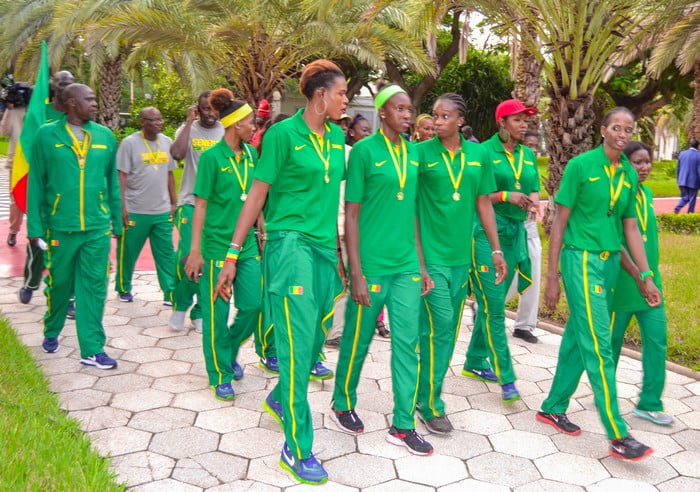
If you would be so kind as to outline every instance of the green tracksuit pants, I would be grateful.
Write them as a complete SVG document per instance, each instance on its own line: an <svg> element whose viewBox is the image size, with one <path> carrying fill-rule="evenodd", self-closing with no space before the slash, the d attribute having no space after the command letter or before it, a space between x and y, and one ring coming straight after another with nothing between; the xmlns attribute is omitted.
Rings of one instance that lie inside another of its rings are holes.
<svg viewBox="0 0 700 492"><path fill-rule="evenodd" d="M188 278L184 270L184 259L190 252L194 206L187 204L178 207L176 211L175 220L179 238L177 249L175 255L175 273L173 293L173 311L187 311L193 304L194 297L199 294L199 285ZM190 312L190 318L194 320L202 318L202 310L198 300Z"/></svg>
<svg viewBox="0 0 700 492"><path fill-rule="evenodd" d="M665 374L667 339L667 325L665 307L663 305L634 312L613 312L611 321L612 325L612 345L613 357L616 365L619 360L624 334L633 316L637 319L641 336L643 378L639 401L637 405L638 409L648 411L663 411L663 405L661 399L665 382Z"/></svg>
<svg viewBox="0 0 700 492"><path fill-rule="evenodd" d="M149 240L156 268L159 284L164 296L164 300L171 302L174 282L175 258L172 235L172 221L169 213L155 215L137 214L129 214L129 225L125 229L117 245L117 267L115 288L118 293L132 292L132 278L136 262L147 239Z"/></svg>
<svg viewBox="0 0 700 492"><path fill-rule="evenodd" d="M578 385L584 368L593 391L595 403L609 439L618 439L627 436L626 425L619 412L616 391L615 364L613 355L609 307L619 271L619 253L595 252L566 247L562 250L560 265L569 311L569 316L562 338L556 371L549 394L542 404L542 411L554 414L566 413L570 400Z"/></svg>
<svg viewBox="0 0 700 492"><path fill-rule="evenodd" d="M435 285L429 294L422 299L420 314L420 379L418 397L418 407L423 417L427 419L445 415L445 404L441 397L442 385L451 360L460 327L465 300L469 292L468 265L452 267L433 265L426 265L427 270Z"/></svg>
<svg viewBox="0 0 700 492"><path fill-rule="evenodd" d="M48 338L58 337L63 328L70 297L75 293L76 328L80 349L81 357L88 357L102 352L106 339L102 321L109 277L110 231L93 230L82 232L69 232L49 231L47 235L47 262L48 272L45 291L47 309L44 319L44 336Z"/></svg>
<svg viewBox="0 0 700 492"><path fill-rule="evenodd" d="M505 301L508 289L516 272L515 266L517 262L515 252L511 246L502 242L501 246L508 269L508 276L502 283L496 284L496 271L493 265L492 250L484 232L476 232L472 246L473 264L470 276L477 304L477 311L471 339L466 355L464 369L487 369L492 367L500 385L512 383L516 380L508 344L505 323Z"/></svg>
<svg viewBox="0 0 700 492"><path fill-rule="evenodd" d="M324 320L332 315L334 298L343 290L337 270L337 260L335 248L323 248L296 231L274 231L269 233L264 255L264 308L267 313L266 318L274 324L273 330L276 350L279 363L279 380L271 396L282 405L286 443L297 458L304 459L310 455L313 442L313 424L307 396L309 373L325 340Z"/></svg>
<svg viewBox="0 0 700 492"><path fill-rule="evenodd" d="M202 301L202 345L209 384L213 386L232 382L233 376L232 365L236 360L240 345L249 337L262 321L262 311L261 268L259 258L248 258L237 262L237 271L233 286L235 306L238 310L233 324L229 327L228 323L230 303L216 296L215 290L219 273L224 262L209 259L205 261L199 281L200 290L199 297Z"/></svg>
<svg viewBox="0 0 700 492"><path fill-rule="evenodd" d="M359 305L350 299L346 305L345 324L341 341L333 400L333 409L344 411L354 409L357 402L357 388L362 367L375 331L376 320L384 305L387 306L391 323L391 371L394 402L393 425L401 429L415 429L414 417L418 386L418 356L416 352L419 338L419 321L421 278L419 272L408 272L385 276L366 276L370 298L370 307Z"/></svg>
<svg viewBox="0 0 700 492"><path fill-rule="evenodd" d="M24 269L24 282L23 287L30 290L36 290L39 288L45 266L44 257L44 252L38 245L31 241L28 241L26 248L26 253Z"/></svg>

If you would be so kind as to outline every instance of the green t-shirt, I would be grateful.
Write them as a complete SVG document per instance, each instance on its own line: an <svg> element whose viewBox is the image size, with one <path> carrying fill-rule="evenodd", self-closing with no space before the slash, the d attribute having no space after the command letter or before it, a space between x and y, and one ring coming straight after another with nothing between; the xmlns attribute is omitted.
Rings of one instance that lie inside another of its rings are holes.
<svg viewBox="0 0 700 492"><path fill-rule="evenodd" d="M255 178L270 185L265 211L266 227L269 232L286 230L300 232L319 245L335 249L337 236L337 220L340 182L345 178L345 148L343 131L337 125L327 123L322 147L302 117L302 108L295 115L272 126L265 134L264 151L256 168Z"/></svg>
<svg viewBox="0 0 700 492"><path fill-rule="evenodd" d="M207 205L201 241L201 250L204 258L215 260L225 259L238 218L244 203L242 197L248 193L252 184L255 167L258 161L257 153L251 145L244 144L245 154L238 158L226 142L222 139L216 144L203 152L200 157L193 194L207 200ZM258 254L252 227L242 247L239 259L254 257Z"/></svg>
<svg viewBox="0 0 700 492"><path fill-rule="evenodd" d="M471 240L476 211L477 195L485 195L496 190L491 161L481 145L461 138L461 149L452 157L437 136L417 145L420 165L419 170L417 212L419 220L421 241L425 263L431 265L458 266L471 264ZM458 196L455 195L455 183L459 183L457 190ZM447 166L451 167L451 176Z"/></svg>
<svg viewBox="0 0 700 492"><path fill-rule="evenodd" d="M401 155L396 164L389 150L384 136L379 131L355 144L350 152L345 193L346 202L360 202L359 223L359 242L361 266L364 275L380 276L419 270L415 236L416 199L419 161L415 146L402 137ZM404 176L404 155L406 164L404 187L400 186L398 167Z"/></svg>
<svg viewBox="0 0 700 492"><path fill-rule="evenodd" d="M571 211L564 237L564 245L591 251L619 251L623 240L623 218L635 218L635 193L638 183L637 174L626 155L621 155L620 164L611 179L609 175L610 162L601 145L570 160L566 167L555 199L556 203L568 207ZM612 195L614 203L611 215L608 215Z"/></svg>
<svg viewBox="0 0 700 492"><path fill-rule="evenodd" d="M532 150L520 143L516 144L512 154L513 162L511 163L507 153L496 133L489 139L483 142L482 146L491 161L496 184L496 191L516 191L528 194L540 191L540 182L536 156ZM522 210L516 205L506 202L493 204L495 213L500 216L524 222L527 216L527 210Z"/></svg>
<svg viewBox="0 0 700 492"><path fill-rule="evenodd" d="M654 284L662 291L662 285L659 264L658 234L654 210L652 191L646 186L640 183L640 189L635 198L635 209L638 226L644 242L645 250L650 269L654 274ZM632 312L651 308L640 294L635 280L621 267L614 292L612 307L613 311L623 311Z"/></svg>

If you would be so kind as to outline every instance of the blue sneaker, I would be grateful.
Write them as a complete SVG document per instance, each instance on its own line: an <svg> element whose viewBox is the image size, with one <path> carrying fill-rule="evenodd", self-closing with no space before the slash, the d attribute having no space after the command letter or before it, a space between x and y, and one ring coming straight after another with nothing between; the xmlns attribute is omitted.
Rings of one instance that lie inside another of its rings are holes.
<svg viewBox="0 0 700 492"><path fill-rule="evenodd" d="M214 386L213 387L215 394L215 398L219 400L226 401L232 401L235 397L235 393L230 382L218 385Z"/></svg>
<svg viewBox="0 0 700 492"><path fill-rule="evenodd" d="M328 479L327 473L319 461L311 453L308 458L303 459L299 459L294 456L285 442L281 455L280 466L287 471L299 482L312 485L317 485L325 483Z"/></svg>
<svg viewBox="0 0 700 492"><path fill-rule="evenodd" d="M58 351L59 347L58 337L45 337L42 346L42 350L47 353L54 353Z"/></svg>
<svg viewBox="0 0 700 492"><path fill-rule="evenodd" d="M237 381L241 380L244 376L244 370L242 366L235 361L232 363L233 379Z"/></svg>
<svg viewBox="0 0 700 492"><path fill-rule="evenodd" d="M280 402L274 400L272 396L272 392L270 392L263 403L263 407L265 411L271 415L277 422L281 429L284 430L283 417L283 411Z"/></svg>
<svg viewBox="0 0 700 492"><path fill-rule="evenodd" d="M267 372L273 374L279 374L279 366L277 357L272 357L266 358L262 357L260 358L259 367L260 367Z"/></svg>
<svg viewBox="0 0 700 492"><path fill-rule="evenodd" d="M491 369L472 369L464 368L462 371L462 375L472 378L477 379L481 381L489 383L498 382L498 379L495 374Z"/></svg>
<svg viewBox="0 0 700 492"><path fill-rule="evenodd" d="M501 386L502 390L502 400L507 403L513 402L519 400L521 400L521 396L513 383L509 383Z"/></svg>
<svg viewBox="0 0 700 492"><path fill-rule="evenodd" d="M117 367L117 363L114 359L110 358L107 354L103 352L87 357L81 359L81 364L89 366L93 366L104 370L113 369Z"/></svg>
<svg viewBox="0 0 700 492"><path fill-rule="evenodd" d="M133 302L134 297L131 292L121 292L123 293L118 293L118 297L119 301L124 302Z"/></svg>
<svg viewBox="0 0 700 492"><path fill-rule="evenodd" d="M315 380L325 380L330 379L334 377L334 372L330 369L324 366L322 362L319 361L315 363L310 372L310 379Z"/></svg>
<svg viewBox="0 0 700 492"><path fill-rule="evenodd" d="M66 318L69 319L74 320L75 318L75 309L74 302L70 301L67 310Z"/></svg>

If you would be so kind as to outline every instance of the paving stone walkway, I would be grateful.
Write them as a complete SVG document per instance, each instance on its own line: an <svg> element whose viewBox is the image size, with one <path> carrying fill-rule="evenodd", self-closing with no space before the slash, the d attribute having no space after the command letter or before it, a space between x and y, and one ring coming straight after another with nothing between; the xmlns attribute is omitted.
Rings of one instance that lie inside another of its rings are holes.
<svg viewBox="0 0 700 492"><path fill-rule="evenodd" d="M539 344L531 345L509 336L522 401L506 406L500 402L499 387L460 376L471 328L470 312L467 308L445 387L448 412L456 430L449 436L427 435L437 452L422 459L384 441L391 416L392 404L388 340L375 338L363 370L357 408L367 427L364 434L354 437L340 432L328 416L333 381L311 382L309 398L312 407L315 431L314 453L323 461L331 480L322 490L413 491L642 491L653 490L690 492L700 490L700 381L668 371L664 404L676 423L663 428L633 416L632 411L641 378L641 363L623 355L617 375L621 409L635 437L656 449L653 457L639 463L626 463L608 456L608 446L585 377L569 409L570 418L585 431L571 438L533 419L552 381L560 337L538 328ZM20 338L32 351L68 414L79 420L100 454L110 456L120 481L137 491L236 491L301 490L309 487L297 484L277 466L283 436L274 420L260 406L276 379L258 368L251 341L245 343L239 359L245 368L245 379L233 384L238 395L234 403L215 401L205 376L200 336L191 330L185 334L174 333L166 326L170 309L162 306L154 272L139 272L134 279L135 303L119 303L111 293L106 308L107 352L120 361L117 370L102 371L80 365L74 322L68 321L56 355L41 352L44 299L38 292L30 305L18 304L16 293L22 282L17 278L0 279L0 312L10 319ZM334 367L338 353L336 349L326 349L330 367Z"/></svg>

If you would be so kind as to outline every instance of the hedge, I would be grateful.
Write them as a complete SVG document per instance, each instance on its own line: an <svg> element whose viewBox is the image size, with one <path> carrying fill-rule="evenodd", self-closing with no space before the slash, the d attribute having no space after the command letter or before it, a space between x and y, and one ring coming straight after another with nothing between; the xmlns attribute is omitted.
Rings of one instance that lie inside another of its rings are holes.
<svg viewBox="0 0 700 492"><path fill-rule="evenodd" d="M661 214L656 217L657 221L658 229L661 230L672 233L690 235L700 235L700 213L694 213L690 214Z"/></svg>

